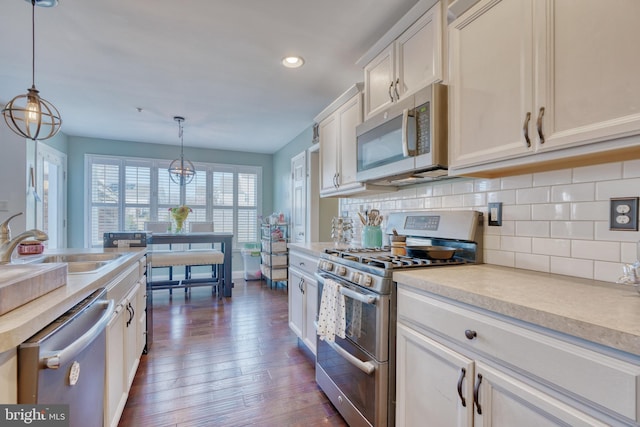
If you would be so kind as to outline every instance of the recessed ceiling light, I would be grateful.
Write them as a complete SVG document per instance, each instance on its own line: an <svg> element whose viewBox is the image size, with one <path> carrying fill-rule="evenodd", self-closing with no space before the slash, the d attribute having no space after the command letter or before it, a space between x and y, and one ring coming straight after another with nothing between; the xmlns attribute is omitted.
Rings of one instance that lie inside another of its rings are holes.
<svg viewBox="0 0 640 427"><path fill-rule="evenodd" d="M290 68L297 68L301 67L304 63L304 59L302 57L296 56L287 56L282 59L282 63L285 67Z"/></svg>

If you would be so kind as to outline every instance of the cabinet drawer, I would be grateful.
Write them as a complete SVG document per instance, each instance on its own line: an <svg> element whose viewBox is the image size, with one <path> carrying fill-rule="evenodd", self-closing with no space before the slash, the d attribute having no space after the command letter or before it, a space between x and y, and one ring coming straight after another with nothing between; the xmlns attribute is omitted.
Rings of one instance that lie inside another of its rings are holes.
<svg viewBox="0 0 640 427"><path fill-rule="evenodd" d="M295 252L294 250L290 250L289 259L289 263L290 267L294 267L301 270L306 273L313 277L317 267L317 257L313 257L299 252Z"/></svg>
<svg viewBox="0 0 640 427"><path fill-rule="evenodd" d="M522 326L506 319L502 319L470 309L456 303L450 303L404 288L400 285L398 291L398 321L421 328L432 336L452 342L463 352L479 355L512 369L549 386L588 405L598 404L603 411L616 413L636 423L639 419L638 387L640 383L640 366L567 341L549 331L549 335ZM466 331L475 332L475 337L467 338Z"/></svg>

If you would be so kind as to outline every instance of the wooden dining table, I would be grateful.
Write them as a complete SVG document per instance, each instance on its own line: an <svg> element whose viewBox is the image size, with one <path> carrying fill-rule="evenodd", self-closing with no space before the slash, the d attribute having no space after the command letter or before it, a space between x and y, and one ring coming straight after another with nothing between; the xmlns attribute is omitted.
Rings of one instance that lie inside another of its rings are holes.
<svg viewBox="0 0 640 427"><path fill-rule="evenodd" d="M198 232L176 233L154 233L148 234L147 240L147 245L154 245L192 244L220 244L224 257L224 262L222 272L220 279L220 291L224 297L231 297L233 285L232 278L232 248L233 234L220 232Z"/></svg>

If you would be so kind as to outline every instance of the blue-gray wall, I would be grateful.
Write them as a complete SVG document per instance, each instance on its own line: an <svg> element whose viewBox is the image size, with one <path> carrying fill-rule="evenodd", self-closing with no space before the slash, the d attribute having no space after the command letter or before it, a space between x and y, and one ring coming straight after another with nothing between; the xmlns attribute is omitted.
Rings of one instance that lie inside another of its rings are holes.
<svg viewBox="0 0 640 427"><path fill-rule="evenodd" d="M66 149L55 147L68 154L68 204L68 247L84 247L84 201L85 192L84 188L85 172L84 168L85 154L98 154L173 160L179 155L178 147L169 145L151 144L127 141L120 141L68 136ZM273 173L274 162L273 155L253 153L184 147L185 158L199 162L259 166L263 168L262 194L263 214L269 214L274 210Z"/></svg>

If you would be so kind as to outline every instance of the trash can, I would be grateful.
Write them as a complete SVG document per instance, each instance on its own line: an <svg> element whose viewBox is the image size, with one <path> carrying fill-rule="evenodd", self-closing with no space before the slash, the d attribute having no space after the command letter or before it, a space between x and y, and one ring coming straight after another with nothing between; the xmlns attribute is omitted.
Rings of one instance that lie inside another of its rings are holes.
<svg viewBox="0 0 640 427"><path fill-rule="evenodd" d="M246 246L241 250L241 253L243 258L244 270L244 280L261 280L261 272L260 265L261 261L260 252L260 243L249 243L244 245Z"/></svg>

